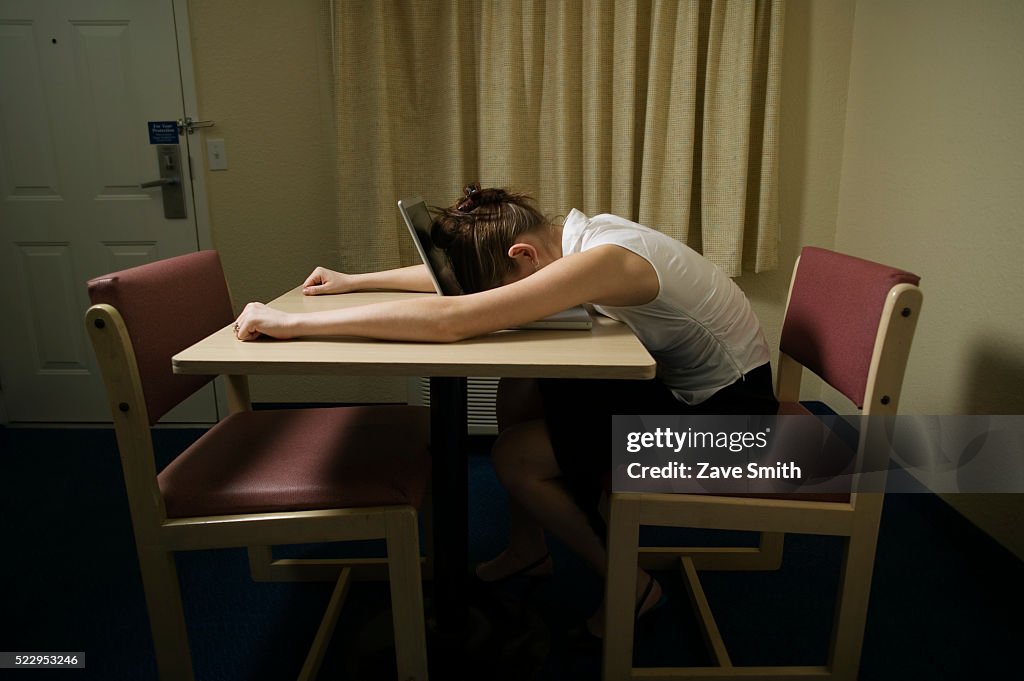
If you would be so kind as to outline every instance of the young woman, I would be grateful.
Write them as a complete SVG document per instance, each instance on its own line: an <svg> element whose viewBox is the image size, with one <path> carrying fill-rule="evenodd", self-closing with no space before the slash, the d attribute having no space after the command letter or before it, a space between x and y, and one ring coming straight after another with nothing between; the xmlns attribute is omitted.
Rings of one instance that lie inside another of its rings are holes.
<svg viewBox="0 0 1024 681"><path fill-rule="evenodd" d="M553 567L545 542L545 528L580 555L602 576L606 570L604 523L598 508L611 462L611 414L775 413L768 348L758 321L741 290L715 266L687 246L657 231L612 215L587 216L575 209L561 223L542 214L528 196L470 185L461 201L436 213L431 237L446 253L465 295L390 302L322 313L288 314L251 302L237 319L236 336L249 341L263 334L278 338L331 334L398 340L451 342L515 326L586 302L596 311L628 324L658 363L657 378L647 381L532 379L502 380L498 395L499 436L492 454L493 465L510 496L511 525L508 549L476 568L476 577L486 583L499 583L514 576L539 577L551 574ZM317 267L303 284L306 295L333 294L371 288L434 291L423 265L376 273L348 275ZM636 611L638 618L660 601L661 589L651 575L638 570ZM600 607L587 622L587 631L598 637L605 631Z"/></svg>

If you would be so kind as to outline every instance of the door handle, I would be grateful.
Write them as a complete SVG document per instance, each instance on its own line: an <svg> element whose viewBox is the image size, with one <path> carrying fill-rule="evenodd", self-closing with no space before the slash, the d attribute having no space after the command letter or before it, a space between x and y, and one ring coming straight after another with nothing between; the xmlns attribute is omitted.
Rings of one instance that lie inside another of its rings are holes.
<svg viewBox="0 0 1024 681"><path fill-rule="evenodd" d="M183 219L187 217L184 190L181 179L181 164L180 147L176 144L156 145L159 179L141 183L140 188L146 188L161 187L164 213L165 218L172 219Z"/></svg>
<svg viewBox="0 0 1024 681"><path fill-rule="evenodd" d="M139 188L147 188L167 186L180 184L180 180L177 178L162 178L157 180L141 183Z"/></svg>

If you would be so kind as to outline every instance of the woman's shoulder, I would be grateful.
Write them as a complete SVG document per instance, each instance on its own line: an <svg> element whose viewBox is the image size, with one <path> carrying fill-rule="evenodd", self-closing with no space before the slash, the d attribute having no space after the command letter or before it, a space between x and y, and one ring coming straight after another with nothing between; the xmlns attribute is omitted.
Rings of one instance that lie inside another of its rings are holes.
<svg viewBox="0 0 1024 681"><path fill-rule="evenodd" d="M591 236L597 234L622 230L643 230L647 228L626 218L610 213L602 213L589 216L574 208L566 218L563 225L566 230L572 233L585 234Z"/></svg>
<svg viewBox="0 0 1024 681"><path fill-rule="evenodd" d="M610 213L601 213L589 218L589 224L596 226L617 227L638 228L643 228L643 225L628 219L622 216Z"/></svg>
<svg viewBox="0 0 1024 681"><path fill-rule="evenodd" d="M567 254L584 251L601 245L621 242L624 236L624 229L628 230L628 221L610 214L600 214L590 217L575 209L567 216L563 226L563 252Z"/></svg>
<svg viewBox="0 0 1024 681"><path fill-rule="evenodd" d="M607 213L602 213L589 218L585 222L576 222L571 229L583 243L592 245L608 242L641 242L653 245L657 245L661 248L681 243L657 230L615 214ZM567 219L566 226L570 225Z"/></svg>

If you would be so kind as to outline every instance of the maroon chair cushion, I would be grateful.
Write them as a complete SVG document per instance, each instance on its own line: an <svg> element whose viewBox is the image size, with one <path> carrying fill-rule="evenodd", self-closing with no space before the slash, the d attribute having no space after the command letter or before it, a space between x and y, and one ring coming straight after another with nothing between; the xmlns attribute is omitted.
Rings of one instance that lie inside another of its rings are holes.
<svg viewBox="0 0 1024 681"><path fill-rule="evenodd" d="M893 286L903 283L918 285L920 277L908 272L820 248L806 247L802 251L781 335L780 349L819 376L862 408L872 353L886 296Z"/></svg>
<svg viewBox="0 0 1024 681"><path fill-rule="evenodd" d="M814 501L830 503L848 503L851 497L848 487L846 491L826 492L778 493L761 495L755 494L735 495L755 498L806 501ZM777 414L781 416L797 416L811 417L815 416L799 402L780 402ZM842 447L847 457L855 457L855 452ZM844 467L849 458L835 465ZM838 449L834 448L828 451L835 453ZM838 444L837 440L832 444Z"/></svg>
<svg viewBox="0 0 1024 681"><path fill-rule="evenodd" d="M845 491L825 492L803 492L789 493L785 492L759 493L727 493L700 495L703 496L715 496L741 498L810 501L830 503L849 503L851 497L848 487ZM810 417L814 415L798 402L780 402L778 416L806 416ZM606 494L610 494L613 489L613 473L610 471L602 477L603 488ZM837 462L837 466L845 467L846 460ZM854 456L856 452L849 451L845 453L850 457Z"/></svg>
<svg viewBox="0 0 1024 681"><path fill-rule="evenodd" d="M92 304L108 304L116 308L125 321L136 357L150 424L154 424L171 409L211 380L211 376L174 375L170 357L233 321L233 316L228 292L218 254L214 251L202 251L151 263L95 278L86 283Z"/></svg>
<svg viewBox="0 0 1024 681"><path fill-rule="evenodd" d="M419 508L424 498L430 469L429 442L429 410L424 407L388 406L293 409L236 413L220 422L167 466L157 477L169 518L214 515L407 504Z"/></svg>
<svg viewBox="0 0 1024 681"><path fill-rule="evenodd" d="M850 502L851 496L849 489L851 477L847 476L841 479L843 490L828 492L821 491L813 492L775 492L762 494L752 493L725 494L720 496L760 499L767 499L801 501L808 501L845 504ZM831 441L831 446L826 450L829 454L840 457L830 464L840 470L844 469L852 459L856 453L842 444L840 440L836 439ZM814 418L814 414L808 410L800 402L780 402L777 414L781 416L800 416ZM802 470L808 470L815 467L801 465ZM794 462L800 464L800 460Z"/></svg>

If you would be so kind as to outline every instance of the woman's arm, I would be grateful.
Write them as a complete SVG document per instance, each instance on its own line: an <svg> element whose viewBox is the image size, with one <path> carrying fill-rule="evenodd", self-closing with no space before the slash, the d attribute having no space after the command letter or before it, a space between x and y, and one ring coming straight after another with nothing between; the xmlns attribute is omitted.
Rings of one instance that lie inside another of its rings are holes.
<svg viewBox="0 0 1024 681"><path fill-rule="evenodd" d="M261 303L250 303L239 317L237 337L242 340L252 340L263 334L278 338L314 335L340 335L395 340L450 342L520 325L586 302L616 306L639 305L654 299L660 290L657 275L648 261L626 249L610 244L559 259L534 274L512 284L470 295L445 297L440 296L388 302L322 312L290 314L271 309Z"/></svg>
<svg viewBox="0 0 1024 681"><path fill-rule="evenodd" d="M396 290L422 292L434 292L434 287L425 266L421 264L415 266L362 274L345 274L322 267L318 267L303 281L303 294L308 295L319 295L343 293L372 289Z"/></svg>

